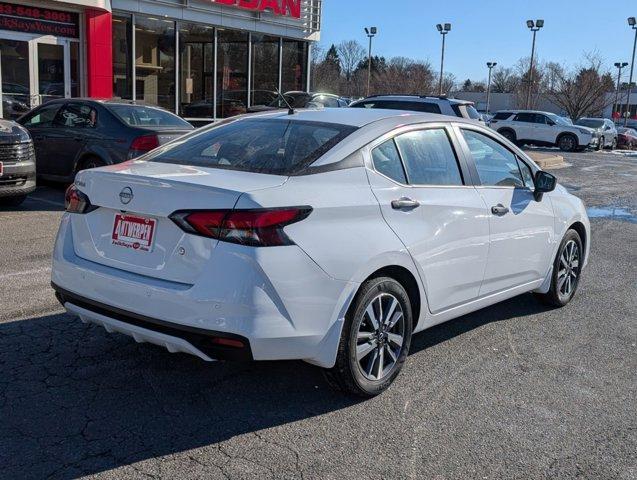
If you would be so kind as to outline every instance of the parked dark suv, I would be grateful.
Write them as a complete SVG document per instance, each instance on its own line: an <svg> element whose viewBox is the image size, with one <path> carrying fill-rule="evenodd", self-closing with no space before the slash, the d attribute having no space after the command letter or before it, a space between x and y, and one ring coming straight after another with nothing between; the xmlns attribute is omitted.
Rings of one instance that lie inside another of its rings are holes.
<svg viewBox="0 0 637 480"><path fill-rule="evenodd" d="M28 194L36 188L36 170L34 150L32 141L28 131L13 121L0 119L0 205L16 206L22 203Z"/></svg>
<svg viewBox="0 0 637 480"><path fill-rule="evenodd" d="M71 182L78 170L119 163L141 155L192 130L193 126L179 117L160 108L129 103L124 101L101 101L89 99L60 99L47 102L20 118L18 122L28 129L33 139L37 164L38 176L56 181Z"/></svg>

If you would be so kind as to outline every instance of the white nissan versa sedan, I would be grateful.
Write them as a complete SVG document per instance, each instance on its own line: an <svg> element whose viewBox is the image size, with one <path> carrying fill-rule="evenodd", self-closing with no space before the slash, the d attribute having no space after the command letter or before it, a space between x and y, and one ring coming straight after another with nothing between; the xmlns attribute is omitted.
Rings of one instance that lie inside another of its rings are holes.
<svg viewBox="0 0 637 480"><path fill-rule="evenodd" d="M357 395L370 396L384 391L398 375L408 354L412 333L526 292L535 292L539 299L556 307L569 303L575 292L590 249L590 225L583 205L511 143L485 126L455 117L384 110L338 109L318 111L276 112L244 117L196 131L127 163L80 172L67 193L67 212L63 217L54 250L52 284L63 307L87 322L165 347L172 352L185 352L207 360L268 360L301 359L324 368L331 383Z"/></svg>

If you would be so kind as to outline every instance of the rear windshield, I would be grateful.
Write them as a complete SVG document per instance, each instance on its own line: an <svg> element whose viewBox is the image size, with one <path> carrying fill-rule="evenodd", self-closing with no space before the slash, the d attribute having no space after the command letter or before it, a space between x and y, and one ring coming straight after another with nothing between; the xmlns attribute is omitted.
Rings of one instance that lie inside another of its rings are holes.
<svg viewBox="0 0 637 480"><path fill-rule="evenodd" d="M111 104L106 106L124 122L130 126L149 127L184 127L191 128L190 124L179 117L169 112L156 108L137 105Z"/></svg>
<svg viewBox="0 0 637 480"><path fill-rule="evenodd" d="M576 122L576 125L583 126L591 128L601 128L604 124L604 120L585 119L581 119Z"/></svg>
<svg viewBox="0 0 637 480"><path fill-rule="evenodd" d="M481 118L479 113L472 104L453 104L452 107L457 116L459 117L476 120Z"/></svg>
<svg viewBox="0 0 637 480"><path fill-rule="evenodd" d="M197 132L157 150L145 159L150 161L183 165L218 168L278 175L293 175L308 166L357 129L357 128L338 124L296 121L284 119L250 119L231 122L225 125Z"/></svg>

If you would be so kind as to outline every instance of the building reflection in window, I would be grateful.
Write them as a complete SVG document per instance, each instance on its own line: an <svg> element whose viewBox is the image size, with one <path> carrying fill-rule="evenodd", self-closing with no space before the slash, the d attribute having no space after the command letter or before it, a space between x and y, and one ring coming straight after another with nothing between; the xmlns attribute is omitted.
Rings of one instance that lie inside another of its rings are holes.
<svg viewBox="0 0 637 480"><path fill-rule="evenodd" d="M183 23L179 25L180 74L179 78L180 104L180 115L189 118L201 118L212 119L214 115L213 107L214 93L214 27L195 24Z"/></svg>
<svg viewBox="0 0 637 480"><path fill-rule="evenodd" d="M251 83L250 106L268 105L276 99L277 95L276 91L279 87L279 37L270 36L258 34L252 34Z"/></svg>
<svg viewBox="0 0 637 480"><path fill-rule="evenodd" d="M295 91L305 91L307 88L307 69L308 45L306 42L283 39L283 46L282 81L282 92Z"/></svg>
<svg viewBox="0 0 637 480"><path fill-rule="evenodd" d="M173 21L164 20L151 17L144 17L138 16L135 23L136 93L137 100L149 105L158 105L171 111L175 111L175 25Z"/></svg>
<svg viewBox="0 0 637 480"><path fill-rule="evenodd" d="M217 80L217 118L226 118L247 112L248 96L248 74L248 34L244 32L225 30L218 30Z"/></svg>
<svg viewBox="0 0 637 480"><path fill-rule="evenodd" d="M132 36L131 19L127 16L125 17L113 16L113 39L112 46L113 68L113 97L123 99L132 99L132 84L133 80L131 55L132 43Z"/></svg>

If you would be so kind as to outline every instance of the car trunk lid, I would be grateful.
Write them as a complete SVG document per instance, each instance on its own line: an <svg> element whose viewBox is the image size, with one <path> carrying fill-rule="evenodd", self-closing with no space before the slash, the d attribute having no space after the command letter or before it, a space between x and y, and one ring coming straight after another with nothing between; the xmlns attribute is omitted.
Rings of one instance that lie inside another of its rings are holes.
<svg viewBox="0 0 637 480"><path fill-rule="evenodd" d="M185 233L169 217L172 213L182 210L201 210L232 209L243 193L282 185L288 177L236 171L140 161L132 161L117 165L82 172L76 180L77 187L87 195L96 210L84 215L72 215L75 252L79 257L104 265L147 276L180 283L193 284L218 245L216 240Z"/></svg>

